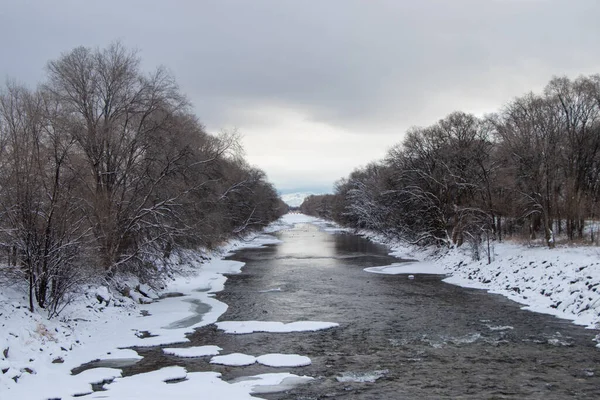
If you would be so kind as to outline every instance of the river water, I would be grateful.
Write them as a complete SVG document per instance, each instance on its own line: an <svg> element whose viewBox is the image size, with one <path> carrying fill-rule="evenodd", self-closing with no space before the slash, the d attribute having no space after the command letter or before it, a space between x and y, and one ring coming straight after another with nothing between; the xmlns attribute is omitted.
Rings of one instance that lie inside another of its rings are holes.
<svg viewBox="0 0 600 400"><path fill-rule="evenodd" d="M389 264L399 260L388 256L385 248L348 233L331 234L312 224L301 224L292 229L276 233L283 243L262 248L238 251L232 258L247 263L241 274L230 276L223 291L216 297L230 306L220 321L250 320L290 322L304 320L338 322L340 327L318 332L282 333L225 334L212 325L199 329L190 336L190 346L217 345L223 348L222 354L239 352L256 356L269 353L292 353L311 357L312 365L295 368L273 368L257 364L246 367L211 366L208 358L185 359L164 355L160 348L136 348L144 358L134 365L124 368L124 376L180 364L190 371L219 371L227 381L262 373L287 371L316 378L312 382L284 392L259 395L268 399L432 399L449 398L472 399L600 399L600 351L592 340L596 333L552 316L521 310L519 305L500 296L443 283L440 275L417 275L413 281L405 275L381 275L364 272L363 268Z"/></svg>

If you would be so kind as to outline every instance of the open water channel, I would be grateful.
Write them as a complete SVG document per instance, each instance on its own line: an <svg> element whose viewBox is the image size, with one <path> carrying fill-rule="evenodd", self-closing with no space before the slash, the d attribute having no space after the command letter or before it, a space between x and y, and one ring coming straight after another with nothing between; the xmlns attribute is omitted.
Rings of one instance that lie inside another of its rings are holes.
<svg viewBox="0 0 600 400"><path fill-rule="evenodd" d="M217 345L223 348L222 354L238 352L257 356L269 353L292 353L311 357L312 365L295 368L274 368L256 364L244 367L210 365L209 358L184 359L163 354L160 348L136 348L144 358L138 363L123 370L125 376L173 365L182 365L189 371L219 371L227 381L262 373L287 371L316 378L312 382L283 392L259 395L268 399L432 399L449 398L472 399L600 399L600 351L592 340L596 333L552 316L521 310L519 305L500 296L443 283L440 275L417 275L413 281L405 275L381 275L364 272L364 268L389 264L399 260L388 256L386 248L349 233L331 234L312 224L302 224L276 234L284 243L240 251L230 258L247 263L240 274L230 276L223 291L216 297L230 306L220 321L250 320L290 322L304 320L338 322L339 327L317 332L283 333L224 334L211 324L190 335L190 346Z"/></svg>

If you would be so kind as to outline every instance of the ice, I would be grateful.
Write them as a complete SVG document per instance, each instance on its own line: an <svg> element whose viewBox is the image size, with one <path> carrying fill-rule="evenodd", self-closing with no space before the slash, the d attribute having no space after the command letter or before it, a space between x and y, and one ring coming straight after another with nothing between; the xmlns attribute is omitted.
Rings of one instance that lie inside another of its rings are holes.
<svg viewBox="0 0 600 400"><path fill-rule="evenodd" d="M218 364L232 366L246 366L254 364L257 360L256 357L240 353L233 353L231 354L212 357L209 363L214 364Z"/></svg>
<svg viewBox="0 0 600 400"><path fill-rule="evenodd" d="M293 354L268 354L257 357L257 362L263 365L274 367L295 367L306 366L311 364L311 360L309 357Z"/></svg>
<svg viewBox="0 0 600 400"><path fill-rule="evenodd" d="M255 400L250 394L252 387L233 385L220 380L220 374L213 372L197 372L189 373L182 367L173 366L150 372L117 379L112 383L105 386L106 391L96 392L86 397L93 399L135 400L144 399L175 399L182 400L215 399Z"/></svg>
<svg viewBox="0 0 600 400"><path fill-rule="evenodd" d="M323 330L339 326L338 323L314 321L301 321L289 323L270 321L224 321L216 323L217 327L227 333L234 334L248 334L256 332L282 333L297 332Z"/></svg>
<svg viewBox="0 0 600 400"><path fill-rule="evenodd" d="M165 354L188 358L218 355L222 348L212 345L206 345L208 346L203 346L183 348L164 348L163 351Z"/></svg>
<svg viewBox="0 0 600 400"><path fill-rule="evenodd" d="M257 362L263 365L273 367L297 367L310 365L311 361L309 357L293 354L278 354L280 353L267 354L256 357L250 355L239 353L232 353L232 354L216 356L211 359L210 363L232 366L246 366L251 365Z"/></svg>
<svg viewBox="0 0 600 400"><path fill-rule="evenodd" d="M431 274L446 275L447 273L444 267L440 263L430 262L404 262L402 263L395 263L390 265L384 266L365 268L364 270L372 273L396 275L397 274Z"/></svg>
<svg viewBox="0 0 600 400"><path fill-rule="evenodd" d="M246 388L253 394L262 394L282 392L290 390L299 385L309 383L313 378L306 376L299 376L288 373L269 373L252 376L239 378L231 382L234 386Z"/></svg>

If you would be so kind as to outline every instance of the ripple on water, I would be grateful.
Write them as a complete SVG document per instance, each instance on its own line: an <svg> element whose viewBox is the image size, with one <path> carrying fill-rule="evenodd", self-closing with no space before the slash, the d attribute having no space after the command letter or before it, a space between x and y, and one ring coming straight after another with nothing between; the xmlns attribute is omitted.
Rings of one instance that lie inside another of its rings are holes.
<svg viewBox="0 0 600 400"><path fill-rule="evenodd" d="M389 370L377 370L361 372L344 372L339 376L335 378L339 382L346 382L369 383L373 383L377 380L385 376L389 373Z"/></svg>

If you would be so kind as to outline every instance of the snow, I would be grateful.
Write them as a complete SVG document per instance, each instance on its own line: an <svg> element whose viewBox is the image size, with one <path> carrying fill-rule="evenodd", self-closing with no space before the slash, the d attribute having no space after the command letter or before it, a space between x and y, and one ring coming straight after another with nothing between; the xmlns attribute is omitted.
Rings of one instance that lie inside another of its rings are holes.
<svg viewBox="0 0 600 400"><path fill-rule="evenodd" d="M289 374L264 374L230 383L224 381L214 372L188 372L180 367L170 367L148 373L122 378L120 368L93 368L72 376L71 369L94 360L138 360L142 358L135 351L123 348L134 346L165 346L188 341L186 334L199 327L215 323L228 306L214 298L214 294L222 290L228 275L239 273L245 264L221 258L235 250L247 247L263 247L281 242L275 236L261 233L253 237L234 241L207 259L206 253L192 252L178 256L183 273L174 278L161 293L132 281L130 297L126 297L99 285L86 287L83 295L65 309L60 319L49 320L40 312L29 312L23 287L3 285L0 294L0 373L0 398L31 400L63 398L89 393L88 398L129 399L176 398L180 399L197 398L199 392L207 399L253 399L250 394L284 390L312 379ZM363 232L367 237L390 245L394 256L422 260L408 264L399 263L375 268L371 273L446 273L445 282L502 294L521 303L529 310L549 313L593 328L600 320L600 251L595 247L560 247L552 250L513 243L494 243L492 262L473 261L466 247L439 252L388 242L383 237ZM337 327L338 323L313 321L280 322L276 321L226 321L217 323L218 328L228 333L272 332L276 333L312 331ZM332 233L344 229L322 220L292 212L265 230L272 233L297 224L312 223ZM311 361L306 357L289 354L269 354L256 357L246 354L247 359L273 366L296 367ZM219 349L215 346L167 347L163 352L181 357L217 356ZM432 346L480 340L475 335L463 337L428 339ZM367 373L349 373L338 378L370 380L374 375ZM554 336L547 339L550 345L569 346L567 338ZM111 382L104 385L106 391L92 393L91 383ZM176 292L183 296L157 299L157 295ZM489 330L505 331L513 327L488 325ZM177 383L165 383L173 379L184 379Z"/></svg>
<svg viewBox="0 0 600 400"><path fill-rule="evenodd" d="M165 354L172 355L179 357L190 358L208 356L213 356L219 354L222 348L212 345L206 345L208 346L203 346L183 348L163 348L163 351Z"/></svg>
<svg viewBox="0 0 600 400"><path fill-rule="evenodd" d="M217 356L213 357L209 362L213 364L218 364L232 366L247 366L256 363L256 357L240 353L232 353L232 354Z"/></svg>
<svg viewBox="0 0 600 400"><path fill-rule="evenodd" d="M162 399L195 400L201 398L207 400L233 399L240 400L252 400L257 399L249 394L254 393L254 389L264 385L268 387L279 385L287 378L301 378L291 374L271 374L257 375L251 380L231 384L220 379L220 374L213 372L187 372L183 367L173 366L150 372L136 375L125 378L117 378L113 383L105 386L106 391L96 392L87 397L93 399L114 399L121 400L154 399Z"/></svg>
<svg viewBox="0 0 600 400"><path fill-rule="evenodd" d="M295 354L278 354L280 353L267 354L256 357L240 353L232 353L232 354L216 356L211 359L210 363L231 366L247 366L256 363L272 367L297 367L306 366L311 364L311 359L308 357Z"/></svg>
<svg viewBox="0 0 600 400"><path fill-rule="evenodd" d="M400 274L436 274L443 275L447 274L446 270L440 263L432 262L406 262L402 263L396 263L385 266L365 268L364 270L368 272L382 274L389 274L393 275Z"/></svg>
<svg viewBox="0 0 600 400"><path fill-rule="evenodd" d="M314 321L301 321L286 323L275 321L224 321L222 322L217 322L216 324L218 328L230 334L248 334L256 332L283 333L295 332L314 331L327 329L339 326L338 323Z"/></svg>
<svg viewBox="0 0 600 400"><path fill-rule="evenodd" d="M268 354L257 357L256 359L258 363L264 365L274 367L295 367L306 366L311 364L311 360L309 357L293 354L278 354Z"/></svg>
<svg viewBox="0 0 600 400"><path fill-rule="evenodd" d="M314 379L314 378L306 376L299 376L288 373L269 373L252 376L238 378L232 384L238 387L248 388L252 394L263 394L281 392L290 390L299 385L308 383Z"/></svg>

